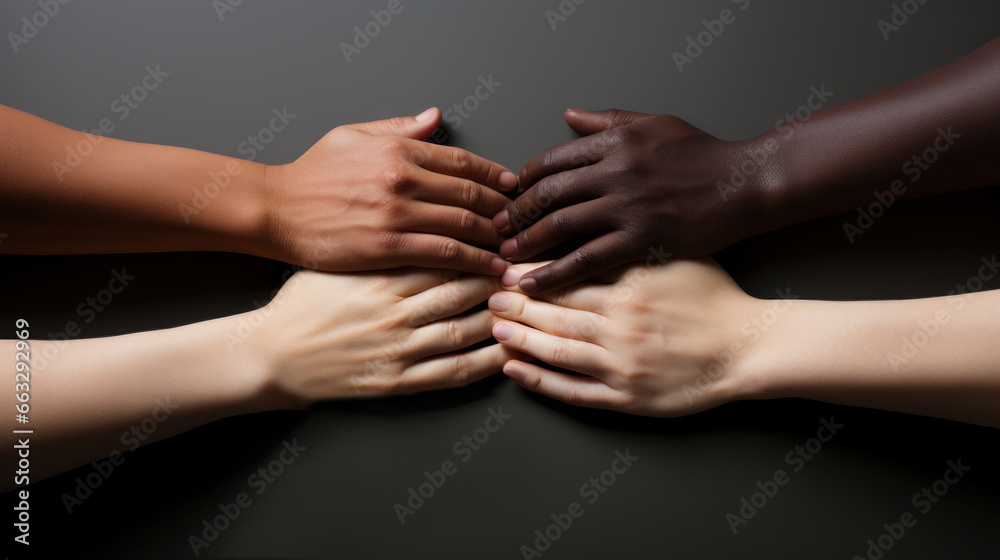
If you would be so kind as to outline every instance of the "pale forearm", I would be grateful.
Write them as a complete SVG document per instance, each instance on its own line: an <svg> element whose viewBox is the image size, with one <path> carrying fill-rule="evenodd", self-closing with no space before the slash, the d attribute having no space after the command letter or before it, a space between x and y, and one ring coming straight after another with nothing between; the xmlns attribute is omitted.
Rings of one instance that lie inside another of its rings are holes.
<svg viewBox="0 0 1000 560"><path fill-rule="evenodd" d="M1000 290L949 297L914 300L871 302L835 302L797 301L762 335L742 367L756 382L765 398L794 397L940 417L1000 428Z"/></svg>
<svg viewBox="0 0 1000 560"><path fill-rule="evenodd" d="M239 340L237 316L172 329L105 338L64 342L30 341L30 408L28 424L14 426L14 390L0 392L0 405L9 411L6 430L27 428L33 430L31 452L32 461L31 478L32 482L108 455L114 451L126 453L140 446L169 437L220 418L274 408L269 396L265 361L254 356L252 346L242 343L230 351L231 340ZM7 356L2 365L6 378L14 379L15 341L0 342L0 354Z"/></svg>
<svg viewBox="0 0 1000 560"><path fill-rule="evenodd" d="M259 244L263 235L263 164L182 148L130 142L77 132L14 109L0 106L0 220L7 234L1 251L16 254L57 254L209 250L260 253Z"/></svg>

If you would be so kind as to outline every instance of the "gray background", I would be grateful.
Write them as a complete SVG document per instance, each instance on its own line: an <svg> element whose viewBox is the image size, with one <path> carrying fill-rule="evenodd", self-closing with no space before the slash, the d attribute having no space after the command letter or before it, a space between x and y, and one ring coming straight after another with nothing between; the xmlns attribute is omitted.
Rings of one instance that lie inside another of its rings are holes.
<svg viewBox="0 0 1000 560"><path fill-rule="evenodd" d="M307 413L277 413L225 420L135 452L71 517L59 498L92 470L88 466L38 484L32 493L34 552L64 548L76 555L111 558L192 557L186 538L246 486L250 474L276 457L283 441L293 438L307 449L202 555L400 558L521 558L520 548L579 496L579 486L611 465L615 450L627 450L641 458L544 553L544 558L851 558L912 507L910 497L942 475L947 460L959 458L973 469L905 535L884 558L996 558L998 431L944 421L801 401L736 403L684 419L654 420L561 406L496 377L465 389L404 399L327 404ZM807 99L810 86L825 84L838 104L884 88L956 59L998 35L1000 8L994 0L929 1L886 43L875 22L890 15L890 1L752 2L701 57L679 74L670 56L731 1L587 2L553 31L543 15L558 2L403 2L404 10L348 65L339 48L387 2L244 2L221 21L209 1L70 2L16 56L7 44L0 48L0 102L71 127L92 129L102 117L115 117L115 138L192 147L237 157L238 143L267 123L272 108L287 106L297 117L258 158L265 163L288 163L334 126L451 105L472 94L481 74L502 84L448 140L515 169L540 150L575 136L560 120L564 107L621 108L678 115L724 139L741 139L764 131ZM998 191L986 190L895 205L856 245L849 244L840 226L849 215L819 220L745 241L717 257L751 295L771 298L778 287L811 299L878 299L942 295L977 272L979 258L996 253ZM286 265L238 255L190 254L2 258L0 326L30 317L34 333L55 333L76 316L76 304L106 285L112 268L125 266L137 280L82 332L86 338L168 327L249 310L278 286ZM402 527L391 507L449 458L455 441L481 427L490 407L500 407L513 417ZM831 416L846 426L735 536L724 518L777 469L790 470L783 458ZM146 65L158 64L171 75L125 121L118 121L109 104L141 81ZM5 35L38 9L35 2L3 2L0 9Z"/></svg>

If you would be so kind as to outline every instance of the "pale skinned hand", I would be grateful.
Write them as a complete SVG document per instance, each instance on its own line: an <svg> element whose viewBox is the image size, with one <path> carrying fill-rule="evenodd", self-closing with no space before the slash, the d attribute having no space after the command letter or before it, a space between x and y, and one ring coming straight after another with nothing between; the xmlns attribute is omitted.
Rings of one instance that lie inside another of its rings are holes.
<svg viewBox="0 0 1000 560"><path fill-rule="evenodd" d="M500 288L498 277L466 275L453 271L409 268L382 272L356 273L328 273L304 270L292 276L268 305L257 311L263 320L246 344L246 351L255 353L269 380L265 383L274 399L300 408L318 400L395 395L461 386L499 372L503 363L517 354L497 344L471 350L467 347L490 338L495 317L487 310L456 316L481 303Z"/></svg>
<svg viewBox="0 0 1000 560"><path fill-rule="evenodd" d="M504 167L461 149L422 142L440 126L441 112L435 108L417 116L336 127L293 163L265 168L266 243L275 259L316 269L336 271L374 270L408 266L453 269L481 274L499 275L506 265L496 253L478 247L497 247L501 240L490 220L509 200L498 191L508 191L516 187L516 177Z"/></svg>
<svg viewBox="0 0 1000 560"><path fill-rule="evenodd" d="M668 417L684 415L711 408L748 395L751 387L737 373L738 359L732 359L734 344L741 339L741 327L761 302L745 294L712 259L674 260L659 266L633 265L597 278L606 283L586 282L570 288L529 297L515 287L520 275L547 263L514 265L502 276L508 291L498 292L489 298L489 309L501 320L493 328L494 337L509 349L536 358L535 364L516 359L506 362L503 373L526 389L575 405L616 410L645 416ZM547 364L583 374L573 375L551 370Z"/></svg>

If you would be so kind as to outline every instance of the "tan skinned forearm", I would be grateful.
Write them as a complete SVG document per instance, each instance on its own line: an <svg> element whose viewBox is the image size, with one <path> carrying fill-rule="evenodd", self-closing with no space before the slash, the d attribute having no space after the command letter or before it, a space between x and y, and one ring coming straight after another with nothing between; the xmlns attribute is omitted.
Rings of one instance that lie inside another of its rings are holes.
<svg viewBox="0 0 1000 560"><path fill-rule="evenodd" d="M0 252L15 254L48 254L148 252L207 250L260 253L263 236L263 164L183 148L128 142L72 130L8 107L0 106L0 223L5 237Z"/></svg>

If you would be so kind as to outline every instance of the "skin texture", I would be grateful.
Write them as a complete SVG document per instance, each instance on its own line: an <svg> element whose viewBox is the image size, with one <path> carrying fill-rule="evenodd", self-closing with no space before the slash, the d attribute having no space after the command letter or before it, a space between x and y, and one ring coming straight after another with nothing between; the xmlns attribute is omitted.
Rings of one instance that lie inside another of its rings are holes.
<svg viewBox="0 0 1000 560"><path fill-rule="evenodd" d="M500 371L503 362L520 355L496 343L469 350L470 345L489 339L495 318L488 310L463 314L501 288L497 278L426 269L405 269L393 271L349 274L301 271L291 277L268 305L253 312L165 330L62 343L29 339L31 358L30 398L32 482L133 447L169 437L227 416L282 409L303 409L320 400L398 395L462 386ZM150 417L157 421L157 430L140 438L129 431ZM13 435L7 429L4 462L14 463ZM0 406L14 409L14 392L0 393ZM0 341L0 351L14 357L16 340ZM16 369L10 359L2 366L3 374L13 381ZM14 477L10 477L0 491L10 490ZM42 363L41 356L54 356Z"/></svg>
<svg viewBox="0 0 1000 560"><path fill-rule="evenodd" d="M527 260L560 243L571 240L579 247L548 266L524 275L521 286L526 293L538 293L570 285L626 263L644 261L653 247L680 257L701 257L750 236L810 219L879 203L875 193L889 191L898 180L896 200L1000 184L1000 167L995 164L996 146L1000 144L1000 39L996 39L966 57L890 89L824 110L742 142L724 142L669 115L658 116L614 110L594 112L566 110L566 124L585 137L548 149L532 159L519 171L520 196L494 217L494 225L506 239L499 254L514 261ZM924 155L928 148L937 150L933 164Z"/></svg>
<svg viewBox="0 0 1000 560"><path fill-rule="evenodd" d="M460 149L420 142L440 126L441 114L435 107L418 116L341 126L327 134L294 163L272 166L187 149L122 141L78 132L0 105L0 220L8 235L0 249L10 254L65 254L210 250L248 253L321 270L345 271L383 269L413 265L499 275L505 266L501 258L482 247L497 247L500 240L489 220L508 200L499 191L514 189L517 179L503 167ZM73 160L67 151L87 154Z"/></svg>
<svg viewBox="0 0 1000 560"><path fill-rule="evenodd" d="M1000 304L1000 291L913 300L860 302L831 302L800 300L760 300L745 294L713 260L675 259L659 266L631 265L590 282L529 298L516 287L521 276L545 263L512 266L502 279L508 290L490 296L489 309L501 319L493 328L494 337L506 347L533 357L538 363L515 359L504 364L503 372L522 387L571 404L660 417L685 415L739 399L802 398L939 417L1000 428L1000 347L996 344L1000 331L995 312ZM553 371L546 364L580 372L580 376Z"/></svg>

